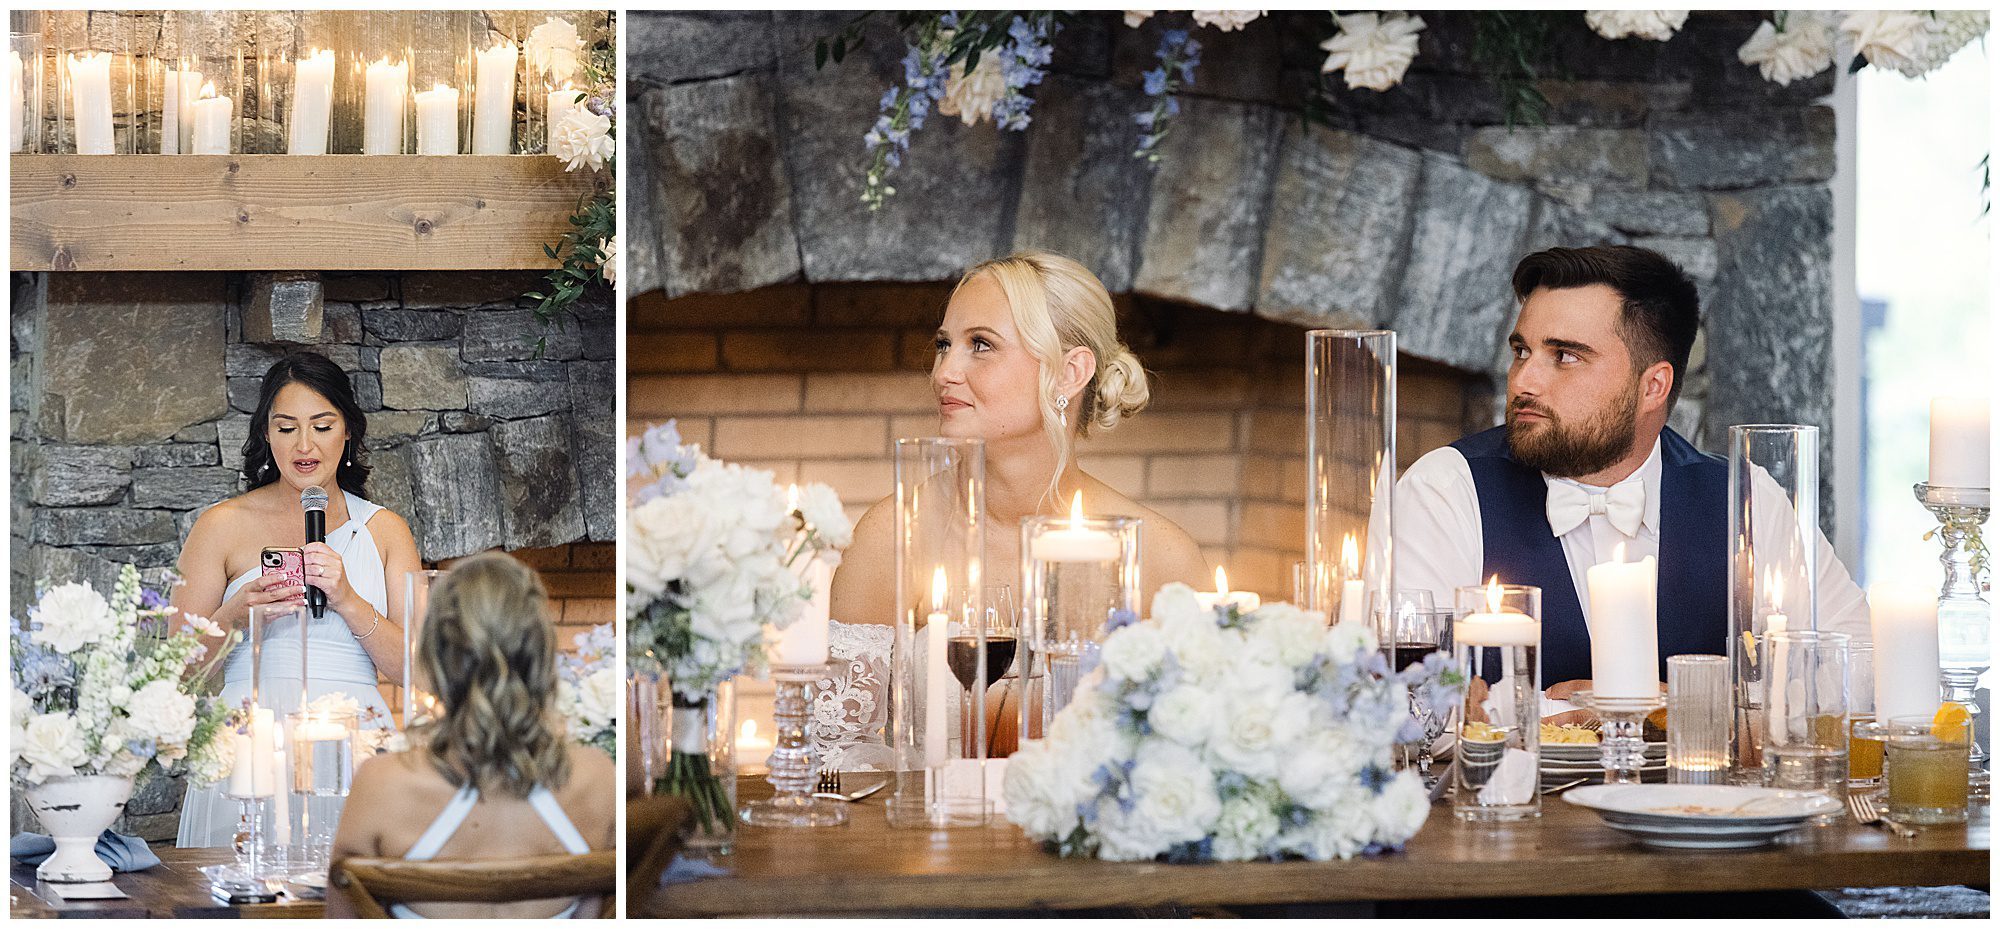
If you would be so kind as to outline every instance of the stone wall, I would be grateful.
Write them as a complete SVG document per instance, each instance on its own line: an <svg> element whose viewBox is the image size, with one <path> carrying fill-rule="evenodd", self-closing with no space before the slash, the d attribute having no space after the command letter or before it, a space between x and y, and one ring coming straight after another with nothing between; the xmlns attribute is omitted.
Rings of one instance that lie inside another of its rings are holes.
<svg viewBox="0 0 2000 929"><path fill-rule="evenodd" d="M536 274L458 272L325 275L317 299L255 298L258 288L249 275L192 273L14 274L11 457L14 481L10 605L18 613L45 581L86 578L106 589L120 562L134 563L155 577L176 561L181 543L202 507L238 492L242 450L261 377L274 360L294 350L322 353L348 371L368 420L369 497L407 518L426 562L492 549L540 548L615 538L614 335L609 293L596 293L579 305L581 321L549 333L544 353L534 356L540 329L521 294L537 286Z"/></svg>
<svg viewBox="0 0 2000 929"><path fill-rule="evenodd" d="M817 286L781 285L733 295L639 296L628 303L628 430L676 418L683 438L729 460L773 471L780 482L819 481L834 488L855 518L869 505L893 492L893 439L936 434L937 413L927 374L932 358L931 340L950 285L830 284ZM1291 324L1142 297L1118 299L1120 333L1152 374L1153 402L1139 415L1078 445L1083 468L1188 530L1211 563L1229 568L1232 585L1278 599L1290 599L1290 565L1301 558L1305 488L1303 330ZM1399 465L1493 419L1494 408L1480 378L1411 357L1402 365Z"/></svg>
<svg viewBox="0 0 2000 929"><path fill-rule="evenodd" d="M1508 127L1494 84L1473 66L1474 24L1468 13L1426 12L1419 57L1401 86L1383 94L1333 85L1315 122L1299 118L1332 25L1324 13L1273 13L1235 34L1202 29L1203 63L1155 174L1132 157L1141 70L1151 67L1160 24L1129 30L1109 11L1062 32L1029 129L1018 134L935 115L918 133L891 182L898 192L878 214L862 207L863 141L884 88L900 76L903 45L879 15L847 63L814 69L812 40L835 32L855 14L841 12L634 13L630 17L627 117L638 149L628 158L626 275L633 292L735 292L791 281L948 281L972 262L1025 247L1049 248L1082 259L1113 289L1305 323L1394 327L1406 353L1503 380L1505 331L1514 311L1506 280L1519 256L1544 246L1633 241L1677 259L1702 285L1707 333L1673 422L1705 448L1718 449L1733 422L1803 422L1831 429L1830 369L1833 112L1815 102L1832 90L1831 74L1780 88L1734 58L1760 14L1698 12L1671 42L1604 41L1567 13L1550 39L1560 79L1537 84L1552 103L1545 125Z"/></svg>

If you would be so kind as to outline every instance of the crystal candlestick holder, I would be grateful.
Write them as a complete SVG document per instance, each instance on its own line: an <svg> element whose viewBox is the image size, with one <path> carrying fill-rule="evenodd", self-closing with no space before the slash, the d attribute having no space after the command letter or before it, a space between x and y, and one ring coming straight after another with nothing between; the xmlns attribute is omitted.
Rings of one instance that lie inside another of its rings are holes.
<svg viewBox="0 0 2000 929"><path fill-rule="evenodd" d="M825 664L792 666L773 665L770 673L775 684L774 717L777 746L770 756L767 780L776 792L772 799L747 803L741 813L742 821L749 825L788 828L807 828L842 825L848 820L844 802L813 797L815 765L806 731L809 709L806 685L825 672Z"/></svg>
<svg viewBox="0 0 2000 929"><path fill-rule="evenodd" d="M1644 720L1648 714L1664 705L1661 697L1596 697L1591 691L1579 691L1570 700L1578 706L1595 712L1601 720L1601 760L1605 770L1605 784L1637 784L1641 782L1641 770L1645 764L1643 732Z"/></svg>
<svg viewBox="0 0 2000 929"><path fill-rule="evenodd" d="M1940 522L1936 533L1945 548L1939 557L1946 573L1939 597L1938 616L1941 674L1945 689L1944 699L1964 706L1973 719L1973 732L1979 733L1980 724L1976 690L1980 676L1990 667L1990 605L1984 596L1986 585L1986 561L1981 529L1990 512L1989 488L1958 488L1919 483L1913 487L1917 499ZM1975 737L1971 745L1972 795L1981 797L1989 795L1989 756Z"/></svg>

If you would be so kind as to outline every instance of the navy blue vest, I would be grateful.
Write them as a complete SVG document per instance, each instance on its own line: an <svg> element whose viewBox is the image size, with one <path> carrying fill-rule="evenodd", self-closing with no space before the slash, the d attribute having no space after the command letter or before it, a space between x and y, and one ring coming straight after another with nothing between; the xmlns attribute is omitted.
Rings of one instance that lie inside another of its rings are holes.
<svg viewBox="0 0 2000 929"><path fill-rule="evenodd" d="M1497 574L1501 582L1542 587L1542 685L1592 677L1589 638L1577 591L1559 539L1554 536L1546 515L1546 485L1541 473L1515 460L1507 444L1503 426L1452 443L1466 457L1475 486L1482 520L1483 578ZM1700 452L1670 428L1661 432L1659 577L1657 590L1660 679L1665 680L1665 658L1681 654L1724 654L1727 636L1727 532L1728 470L1724 460Z"/></svg>

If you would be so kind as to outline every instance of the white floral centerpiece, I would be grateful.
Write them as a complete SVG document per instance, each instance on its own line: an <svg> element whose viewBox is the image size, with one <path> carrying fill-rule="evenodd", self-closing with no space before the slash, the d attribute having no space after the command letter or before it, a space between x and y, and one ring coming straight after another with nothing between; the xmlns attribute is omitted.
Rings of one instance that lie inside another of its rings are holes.
<svg viewBox="0 0 2000 929"><path fill-rule="evenodd" d="M175 611L158 593L142 589L136 568L125 565L109 600L82 581L66 583L45 591L25 622L12 619L10 658L13 687L9 749L14 784L32 788L58 778L98 775L135 779L154 774L186 774L195 785L211 783L225 773L231 760L229 739L217 737L228 713L221 699L198 692L234 635L201 617L186 616L183 628L168 629Z"/></svg>
<svg viewBox="0 0 2000 929"><path fill-rule="evenodd" d="M717 773L711 770L706 745L685 737L719 683L765 664L764 629L789 627L814 592L801 573L815 558L836 565L840 550L852 542L852 526L835 492L821 483L801 487L792 502L770 472L710 459L697 445L683 445L672 420L628 442L628 474L637 484L621 538L627 585L627 664L637 672L663 672L670 682L677 726L661 789L694 799L698 827L728 829L734 815Z"/></svg>
<svg viewBox="0 0 2000 929"><path fill-rule="evenodd" d="M1103 642L1101 665L1085 677L1071 703L1056 715L1046 739L1025 741L1010 759L1003 784L1008 818L1062 855L1126 861L1235 861L1297 857L1318 860L1397 849L1420 829L1430 810L1430 799L1415 770L1393 771L1392 748L1421 736L1407 709L1411 687L1440 707L1465 683L1443 654L1392 675L1370 629L1354 622L1326 627L1323 615L1276 603L1245 614L1231 606L1205 609L1188 586L1175 582L1162 588L1152 601L1152 619L1117 627Z"/></svg>
<svg viewBox="0 0 2000 929"><path fill-rule="evenodd" d="M557 709L566 722L569 736L575 741L610 753L615 752L617 739L616 714L622 691L622 679L617 666L615 647L615 623L605 623L594 627L578 641L577 652L561 656L558 671Z"/></svg>

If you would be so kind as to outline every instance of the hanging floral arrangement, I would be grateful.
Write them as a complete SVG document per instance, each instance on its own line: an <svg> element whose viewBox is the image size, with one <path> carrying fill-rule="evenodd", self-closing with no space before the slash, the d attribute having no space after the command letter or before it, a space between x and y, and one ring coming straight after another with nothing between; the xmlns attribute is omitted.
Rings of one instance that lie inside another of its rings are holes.
<svg viewBox="0 0 2000 929"><path fill-rule="evenodd" d="M897 12L895 25L905 44L901 78L883 91L876 122L862 135L868 161L861 199L871 211L880 209L896 191L889 182L932 110L972 125L988 121L1007 131L1026 130L1059 30L1089 13L1036 11ZM1916 78L1932 72L1988 28L1987 10L1957 11L1775 11L1740 46L1738 59L1781 87L1832 68L1840 47L1853 50L1850 73L1872 65ZM1179 95L1195 87L1202 48L1198 30L1239 31L1266 14L1260 10L1190 11L1123 10L1123 26L1137 29L1157 20L1162 27L1153 66L1141 75L1148 106L1134 115L1133 156L1155 167L1180 110ZM1323 43L1320 95L1336 73L1349 91L1387 92L1400 85L1418 54L1425 18L1412 12L1333 12L1331 34ZM1496 82L1509 124L1539 122L1548 102L1534 86L1554 28L1577 12L1486 11L1474 13L1474 61ZM1580 14L1591 31L1605 40L1667 42L1686 25L1689 10L1590 10ZM839 63L862 42L866 13L815 44L816 67Z"/></svg>

